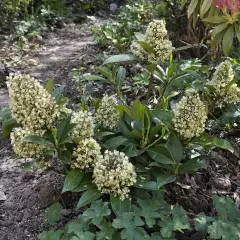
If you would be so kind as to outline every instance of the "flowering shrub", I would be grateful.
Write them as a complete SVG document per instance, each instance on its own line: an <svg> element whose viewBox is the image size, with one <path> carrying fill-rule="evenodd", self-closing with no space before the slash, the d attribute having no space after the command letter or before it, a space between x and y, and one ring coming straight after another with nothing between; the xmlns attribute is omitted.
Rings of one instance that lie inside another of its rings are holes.
<svg viewBox="0 0 240 240"><path fill-rule="evenodd" d="M210 123L217 117L216 113L220 106L223 112L229 103L239 103L237 84L233 83L236 79L236 68L231 58L217 66L212 76L204 66L197 60L191 61L173 62L171 57L169 63L157 64L160 59L156 52L156 59L149 65L143 66L145 84L140 98L131 91L136 78L128 73L129 68L121 66L122 61L127 67L127 62L138 61L135 56L126 54L113 56L107 59L97 71L102 75L84 74L84 81L90 80L100 81L112 91L110 95L102 94L103 98L85 101L82 95L80 110L74 111L67 108L67 99L62 96L63 88L59 87L54 90L53 79L48 82L45 88L29 76L23 75L11 76L8 81L8 85L11 101L10 111L4 111L5 117L0 117L3 122L3 132L5 136L11 135L12 145L16 154L24 158L30 157L35 159L45 168L56 169L56 163L58 167L66 176L62 192L83 192L77 204L77 210L91 203L91 209L86 211L81 215L82 219L76 225L80 232L66 231L67 240L76 235L94 239L95 235L103 234L103 238L116 239L116 233L122 239L135 239L135 234L141 239L153 238L162 238L169 239L174 238L175 231L191 228L182 208L177 206L164 212L164 218L159 212L161 208L155 198L165 185L174 182L180 174L193 173L198 169L205 167L204 157L209 153L212 147L219 148L233 152L234 150L230 143L224 139L211 136L206 129L210 127ZM160 34L166 34L163 22L152 22L147 31L149 41L158 38L163 41L167 39ZM138 43L146 52L151 51L150 43L139 41ZM145 199L139 197L145 190L149 193ZM91 230L84 228L86 222L92 225ZM108 202L111 202L113 213L108 207ZM60 236L66 233L56 231ZM124 93L126 87L131 90ZM62 209L58 204L57 209Z"/></svg>

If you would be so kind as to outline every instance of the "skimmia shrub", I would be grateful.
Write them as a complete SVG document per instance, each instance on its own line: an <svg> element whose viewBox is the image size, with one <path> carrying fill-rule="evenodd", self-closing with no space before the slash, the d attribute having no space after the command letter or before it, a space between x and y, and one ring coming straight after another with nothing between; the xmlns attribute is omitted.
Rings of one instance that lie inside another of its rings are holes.
<svg viewBox="0 0 240 240"><path fill-rule="evenodd" d="M97 70L100 74L84 74L80 77L81 81L99 81L111 91L108 95L104 92L99 99L88 100L87 104L82 96L81 103L75 106L71 110L67 108L67 99L62 95L63 87L54 88L52 79L46 84L45 88L34 79L25 75L13 75L8 78L8 85L11 101L10 110L5 109L0 115L4 137L10 136L15 154L23 158L35 158L40 166L63 172L66 176L62 193L69 192L82 193L77 205L77 210L90 204L92 205L75 220L69 223L64 230L45 232L39 235L39 239L45 239L53 236L57 239L88 239L137 239L170 239L174 239L175 232L190 229L190 225L183 209L177 205L172 208L161 200L165 185L174 182L180 174L191 173L206 166L204 158L214 147L234 151L230 143L224 139L211 136L208 130L212 121L217 118L219 109L223 111L231 104L240 102L238 94L233 94L232 88L238 89L236 83L237 69L231 58L224 61L212 72L198 60L184 61L174 61L171 55L169 63L158 58L145 60L142 71L146 73L141 98L132 91L136 77L129 73L128 69L138 61L137 56L123 54L110 57ZM161 27L150 31L148 38L166 40L166 32L163 22L159 22ZM53 224L62 218L55 212L61 210L60 204L55 204L49 210L48 216L53 215L47 222ZM150 42L137 41L146 52L151 51ZM213 223L206 231L212 236L211 229L217 226Z"/></svg>

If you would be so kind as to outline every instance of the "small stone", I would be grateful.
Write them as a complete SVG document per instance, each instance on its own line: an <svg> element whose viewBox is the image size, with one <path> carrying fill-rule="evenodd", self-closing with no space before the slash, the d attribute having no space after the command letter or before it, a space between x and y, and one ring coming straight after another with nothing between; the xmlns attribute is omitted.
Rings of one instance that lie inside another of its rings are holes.
<svg viewBox="0 0 240 240"><path fill-rule="evenodd" d="M21 222L23 217L23 213L22 212L18 214L15 219L16 221Z"/></svg>
<svg viewBox="0 0 240 240"><path fill-rule="evenodd" d="M6 201L7 199L7 198L3 191L0 191L0 201Z"/></svg>
<svg viewBox="0 0 240 240"><path fill-rule="evenodd" d="M71 215L72 213L72 209L62 209L61 211L61 215L65 217L67 217Z"/></svg>

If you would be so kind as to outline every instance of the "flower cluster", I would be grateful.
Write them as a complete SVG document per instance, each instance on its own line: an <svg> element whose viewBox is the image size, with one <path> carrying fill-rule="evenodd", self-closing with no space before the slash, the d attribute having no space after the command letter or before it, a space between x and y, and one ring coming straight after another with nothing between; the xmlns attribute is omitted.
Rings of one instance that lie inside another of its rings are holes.
<svg viewBox="0 0 240 240"><path fill-rule="evenodd" d="M39 144L23 142L22 139L26 136L35 134L30 130L27 130L23 128L19 127L16 128L15 127L11 134L11 143L13 147L14 152L20 157L27 158L40 158L44 151L46 151L47 147Z"/></svg>
<svg viewBox="0 0 240 240"><path fill-rule="evenodd" d="M94 182L97 186L99 191L103 193L111 193L115 196L119 196L123 201L125 198L129 198L129 194L130 190L129 187L134 185L136 182L136 173L133 165L129 161L128 157L124 153L114 150L113 152L106 150L103 157L96 163L93 174Z"/></svg>
<svg viewBox="0 0 240 240"><path fill-rule="evenodd" d="M153 47L154 51L150 54L147 54L141 45L136 42L134 42L131 46L131 51L137 56L141 59L146 59L147 56L149 62L162 62L167 59L168 59L171 53L174 48L172 46L172 42L168 39L167 34L165 23L163 20L152 20L154 21L150 22L147 28L144 41L146 42Z"/></svg>
<svg viewBox="0 0 240 240"><path fill-rule="evenodd" d="M102 157L101 152L101 148L99 144L93 139L92 138L90 139L84 139L79 142L77 147L74 151L73 153L73 157L75 157L72 164L72 168L77 168L84 169L94 167L94 166Z"/></svg>
<svg viewBox="0 0 240 240"><path fill-rule="evenodd" d="M173 120L175 125L175 130L185 139L189 139L195 137L200 136L200 134L204 132L205 127L205 123L207 119L207 115L206 110L204 104L201 100L198 93L196 92L192 92L194 93L189 93L181 99L179 103L177 104L176 109L174 113L175 116Z"/></svg>
<svg viewBox="0 0 240 240"><path fill-rule="evenodd" d="M119 119L119 115L116 109L117 103L117 99L113 96L108 97L110 96L105 95L102 99L98 109L96 113L96 123L106 129L113 130L115 130L117 127Z"/></svg>
<svg viewBox="0 0 240 240"><path fill-rule="evenodd" d="M7 83L11 100L11 104L10 104L12 116L17 122L23 125L23 127L31 130L35 132L36 131L51 128L57 116L54 102L50 94L36 81L28 75L20 75L11 75L8 79Z"/></svg>
<svg viewBox="0 0 240 240"><path fill-rule="evenodd" d="M72 114L71 123L76 124L71 134L72 139L73 138L77 138L79 137L83 139L92 137L94 133L94 126L95 128L94 119L91 113L87 111L77 111L79 112L75 112Z"/></svg>
<svg viewBox="0 0 240 240"><path fill-rule="evenodd" d="M222 104L227 103L227 104L236 103L240 101L240 90L237 85L238 84L231 84L231 83L234 79L234 74L232 64L227 60L226 60L217 66L212 78L208 83L208 85L212 85L216 94L220 99L220 103Z"/></svg>

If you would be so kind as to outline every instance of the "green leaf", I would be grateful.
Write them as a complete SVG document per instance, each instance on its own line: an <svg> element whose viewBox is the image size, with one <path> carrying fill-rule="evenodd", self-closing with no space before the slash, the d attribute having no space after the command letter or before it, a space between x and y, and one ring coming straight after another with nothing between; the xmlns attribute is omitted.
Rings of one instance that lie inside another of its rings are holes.
<svg viewBox="0 0 240 240"><path fill-rule="evenodd" d="M102 192L101 194L96 187L94 188L92 188L88 190L83 194L78 202L77 206L77 210L78 209L86 205L91 203L96 200L101 196L102 196Z"/></svg>
<svg viewBox="0 0 240 240"><path fill-rule="evenodd" d="M195 229L198 231L206 232L208 227L215 219L211 217L205 216L199 216L194 219L195 223Z"/></svg>
<svg viewBox="0 0 240 240"><path fill-rule="evenodd" d="M223 38L222 43L223 51L226 57L227 56L228 56L229 53L233 43L234 34L234 30L233 26L232 26L228 28Z"/></svg>
<svg viewBox="0 0 240 240"><path fill-rule="evenodd" d="M185 211L182 207L178 206L175 206L172 211L173 225L174 223L174 230L181 231L183 229L190 229L190 224L188 223L188 219L186 215Z"/></svg>
<svg viewBox="0 0 240 240"><path fill-rule="evenodd" d="M156 233L152 233L151 238L151 240L173 240L168 238L168 239L163 238L161 234L161 233L154 232Z"/></svg>
<svg viewBox="0 0 240 240"><path fill-rule="evenodd" d="M55 203L49 207L46 211L44 217L44 221L45 225L55 225L61 218L61 210L63 209L61 205L62 204L56 203Z"/></svg>
<svg viewBox="0 0 240 240"><path fill-rule="evenodd" d="M126 137L122 136L117 136L119 137L115 137L107 140L103 145L105 148L115 150L113 149L117 149L120 146L125 144L128 140Z"/></svg>
<svg viewBox="0 0 240 240"><path fill-rule="evenodd" d="M134 55L123 54L121 55L115 55L110 57L104 61L103 65L113 63L126 62L133 61L137 59Z"/></svg>
<svg viewBox="0 0 240 240"><path fill-rule="evenodd" d="M85 74L82 76L84 79L84 80L93 81L98 81L107 82L110 81L102 77L97 75Z"/></svg>
<svg viewBox="0 0 240 240"><path fill-rule="evenodd" d="M142 47L146 52L150 54L155 52L154 51L153 45L152 47L149 43L142 41L138 41L138 44L142 46Z"/></svg>
<svg viewBox="0 0 240 240"><path fill-rule="evenodd" d="M55 79L51 78L50 79L47 83L45 87L45 89L46 89L48 93L52 95L53 91L53 84L54 80Z"/></svg>
<svg viewBox="0 0 240 240"><path fill-rule="evenodd" d="M209 10L213 3L213 0L204 0L201 6L200 11L200 17L203 18L204 14L207 13L208 9Z"/></svg>
<svg viewBox="0 0 240 240"><path fill-rule="evenodd" d="M59 101L61 99L64 88L63 86L59 86L61 87L57 87L54 91L53 90L52 97L54 97L56 101Z"/></svg>
<svg viewBox="0 0 240 240"><path fill-rule="evenodd" d="M231 222L227 222L220 220L214 221L212 225L208 227L208 232L210 236L210 239L215 239L234 240L238 240L240 236L239 229L240 228L236 228Z"/></svg>
<svg viewBox="0 0 240 240"><path fill-rule="evenodd" d="M135 206L133 206L133 209L136 214L137 215L144 218L146 223L149 228L151 228L155 225L156 221L156 219L160 218L160 214L156 211L158 211L160 207L158 201L154 200L144 200L138 199L137 201L140 208L138 208Z"/></svg>
<svg viewBox="0 0 240 240"><path fill-rule="evenodd" d="M146 67L146 68L149 72L153 74L155 72L157 65L158 64L153 63L147 66Z"/></svg>
<svg viewBox="0 0 240 240"><path fill-rule="evenodd" d="M100 226L97 227L100 228L101 231L96 233L96 240L104 240L108 239L109 240L114 239L114 240L117 238L114 238L114 234L116 233L116 230L113 228L111 223L109 222L102 222Z"/></svg>
<svg viewBox="0 0 240 240"><path fill-rule="evenodd" d="M183 158L183 146L176 134L172 133L171 133L168 139L167 143L167 147L173 157L176 162L180 162Z"/></svg>
<svg viewBox="0 0 240 240"><path fill-rule="evenodd" d="M188 8L187 13L188 13L188 17L189 19L191 15L192 15L196 8L198 4L198 0L191 0L191 1Z"/></svg>
<svg viewBox="0 0 240 240"><path fill-rule="evenodd" d="M64 150L66 151L62 151L59 155L58 153L58 158L62 161L67 164L70 164L72 159L72 155L70 151L68 150Z"/></svg>
<svg viewBox="0 0 240 240"><path fill-rule="evenodd" d="M154 191L159 190L157 183L153 181L139 181L141 182L137 182L134 186L134 187L139 188L150 190Z"/></svg>
<svg viewBox="0 0 240 240"><path fill-rule="evenodd" d="M175 164L174 160L169 150L165 146L161 145L155 145L147 150L148 153L154 161L156 161L162 164Z"/></svg>
<svg viewBox="0 0 240 240"><path fill-rule="evenodd" d="M127 212L122 214L115 219L113 221L112 226L117 229L133 229L137 227L145 225L144 224L140 217L136 216L137 215L133 212Z"/></svg>
<svg viewBox="0 0 240 240"><path fill-rule="evenodd" d="M110 197L111 205L114 212L116 216L120 216L121 215L125 212L129 212L131 207L131 201L130 203L129 199L122 200L118 197L116 197L111 194Z"/></svg>
<svg viewBox="0 0 240 240"><path fill-rule="evenodd" d="M212 33L213 38L218 34L220 33L228 27L228 23L223 23L214 28L214 29Z"/></svg>
<svg viewBox="0 0 240 240"><path fill-rule="evenodd" d="M65 228L66 229L68 234L74 233L81 232L85 230L87 231L89 228L89 223L85 222L84 221L81 216L79 218L72 221L67 224Z"/></svg>
<svg viewBox="0 0 240 240"><path fill-rule="evenodd" d="M97 132L96 134L95 132L95 137L100 138L104 138L102 137L114 135L114 133L110 132Z"/></svg>
<svg viewBox="0 0 240 240"><path fill-rule="evenodd" d="M32 143L42 145L46 145L52 147L54 147L54 145L51 141L47 140L44 138L39 136L33 135L28 135L30 136L26 136L21 140L24 142Z"/></svg>
<svg viewBox="0 0 240 240"><path fill-rule="evenodd" d="M240 25L238 24L235 25L235 30L238 41L240 42Z"/></svg>
<svg viewBox="0 0 240 240"><path fill-rule="evenodd" d="M165 185L169 183L174 182L176 180L176 176L175 175L165 174L161 174L163 175L158 175L157 180L157 184L159 189L160 188Z"/></svg>
<svg viewBox="0 0 240 240"><path fill-rule="evenodd" d="M90 208L85 211L82 215L82 217L84 221L89 221L90 219L92 223L97 226L100 225L104 218L105 217L110 215L111 213L110 209L108 207L108 203L104 202L101 201L103 200L99 200L92 203Z"/></svg>
<svg viewBox="0 0 240 240"><path fill-rule="evenodd" d="M61 236L64 232L65 231L59 230L55 232L51 231L45 231L38 235L38 239L41 240L60 240Z"/></svg>
<svg viewBox="0 0 240 240"><path fill-rule="evenodd" d="M214 195L213 198L213 202L215 207L218 214L218 216L222 217L224 219L228 218L233 221L235 221L240 218L240 214L236 204L234 202L229 196L225 197L219 197L216 195Z"/></svg>
<svg viewBox="0 0 240 240"><path fill-rule="evenodd" d="M79 185L75 188L72 190L70 191L73 192L81 192L95 187L96 186L93 182L92 184L93 179L92 178L92 174L90 173L86 173L83 178Z"/></svg>
<svg viewBox="0 0 240 240"><path fill-rule="evenodd" d="M14 128L19 126L19 125L15 119L11 118L6 120L5 120L2 125L2 133L3 137L7 138L11 135L10 134Z"/></svg>
<svg viewBox="0 0 240 240"><path fill-rule="evenodd" d="M172 111L162 110L164 109L155 108L157 109L155 109L151 112L153 120L156 124L160 125L164 125L169 129L174 129L173 121L172 120L174 116Z"/></svg>
<svg viewBox="0 0 240 240"><path fill-rule="evenodd" d="M0 106L0 123L5 122L3 121L7 121L6 120L11 118L11 112L10 108L3 107L2 109Z"/></svg>
<svg viewBox="0 0 240 240"><path fill-rule="evenodd" d="M78 169L74 169L70 171L69 171L65 179L63 188L62 193L73 190L78 187L78 186L81 182L84 176L84 174L83 170Z"/></svg>
<svg viewBox="0 0 240 240"><path fill-rule="evenodd" d="M194 159L190 159L183 163L184 164L180 166L178 172L181 173L185 173L192 172L198 169L206 167L206 163L205 161L198 158Z"/></svg>
<svg viewBox="0 0 240 240"><path fill-rule="evenodd" d="M71 124L71 115L70 115L65 119L63 119L60 123L57 128L57 136L58 144L62 143L68 135L74 128L76 126L75 124Z"/></svg>
<svg viewBox="0 0 240 240"><path fill-rule="evenodd" d="M149 236L143 228L139 227L132 229L124 229L121 233L121 237L122 239L131 240L150 240L150 237Z"/></svg>
<svg viewBox="0 0 240 240"><path fill-rule="evenodd" d="M87 231L85 232L78 232L74 233L77 235L73 237L72 236L71 240L94 240L95 238L95 234L91 232Z"/></svg>
<svg viewBox="0 0 240 240"><path fill-rule="evenodd" d="M201 21L212 23L215 23L219 24L224 22L228 22L227 21L223 16L210 16L206 18Z"/></svg>
<svg viewBox="0 0 240 240"><path fill-rule="evenodd" d="M126 76L126 70L125 68L121 66L118 71L116 81L117 86L119 90L120 90L122 86Z"/></svg>

